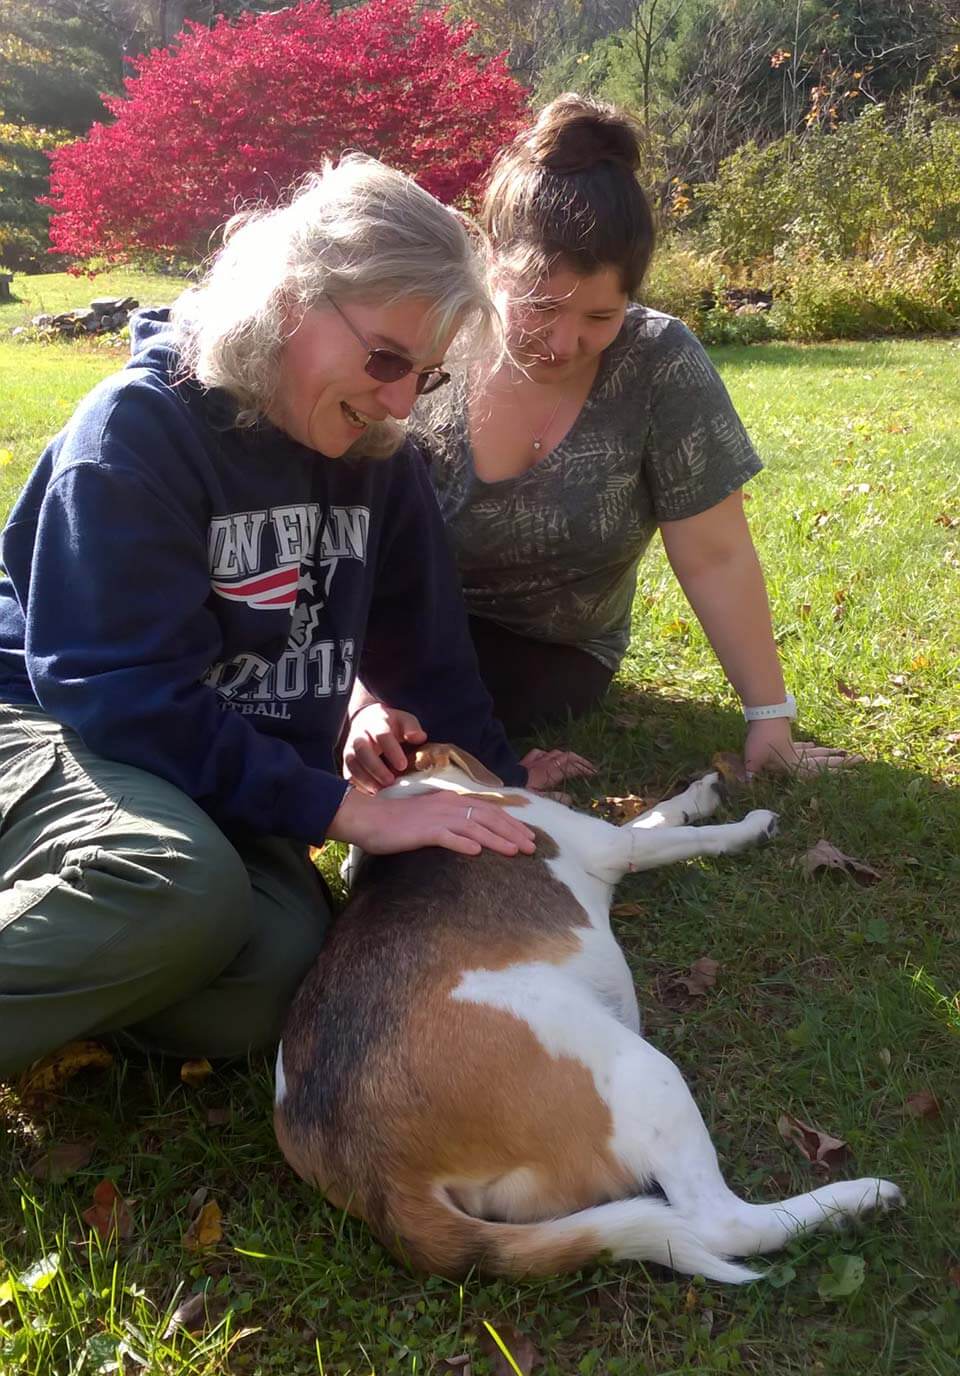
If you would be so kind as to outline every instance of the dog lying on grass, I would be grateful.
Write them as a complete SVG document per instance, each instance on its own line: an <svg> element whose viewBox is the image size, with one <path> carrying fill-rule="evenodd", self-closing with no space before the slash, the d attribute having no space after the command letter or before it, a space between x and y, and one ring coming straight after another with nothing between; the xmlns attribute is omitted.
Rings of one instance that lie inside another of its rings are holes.
<svg viewBox="0 0 960 1376"><path fill-rule="evenodd" d="M292 1004L277 1060L275 1122L279 1145L294 1169L336 1205L364 1219L382 1243L416 1268L456 1277L473 1268L515 1277L578 1270L604 1253L732 1283L754 1280L758 1273L730 1259L773 1251L800 1233L898 1203L898 1187L879 1178L833 1183L777 1203L747 1204L726 1187L704 1122L677 1067L642 1037L633 981L608 921L613 888L624 874L702 855L731 853L766 841L776 832L776 814L758 810L728 825L691 826L715 812L722 790L714 773L620 828L533 793L505 787L476 761L451 747L421 750L412 768L387 793L445 788L473 800L496 801L536 830L536 853L507 858L488 850L472 858L439 848L360 860L350 900Z"/></svg>

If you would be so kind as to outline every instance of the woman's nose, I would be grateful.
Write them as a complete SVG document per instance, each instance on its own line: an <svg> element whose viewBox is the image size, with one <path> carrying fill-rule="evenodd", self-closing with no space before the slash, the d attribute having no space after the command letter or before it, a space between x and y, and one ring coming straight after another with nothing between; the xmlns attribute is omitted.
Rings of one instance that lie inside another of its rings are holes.
<svg viewBox="0 0 960 1376"><path fill-rule="evenodd" d="M381 384L376 393L377 397L393 418L403 420L409 416L417 397L417 373L413 372L392 383Z"/></svg>

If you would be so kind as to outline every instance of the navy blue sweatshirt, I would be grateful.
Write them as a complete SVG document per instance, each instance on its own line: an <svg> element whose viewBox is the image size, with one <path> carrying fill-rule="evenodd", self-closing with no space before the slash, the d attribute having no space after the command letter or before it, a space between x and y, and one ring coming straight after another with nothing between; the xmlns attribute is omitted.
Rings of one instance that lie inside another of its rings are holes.
<svg viewBox="0 0 960 1376"><path fill-rule="evenodd" d="M78 733L93 751L164 777L193 798L224 828L316 841L323 837L347 787L334 772L334 752L355 675L386 702L417 714L430 739L456 742L511 784L525 779L480 679L445 533L423 460L410 445L388 460L327 459L266 425L245 431L229 424L235 410L225 395L171 380L178 373L164 311L137 316L131 365L90 393L42 456L10 516L0 551L0 701L39 707Z"/></svg>

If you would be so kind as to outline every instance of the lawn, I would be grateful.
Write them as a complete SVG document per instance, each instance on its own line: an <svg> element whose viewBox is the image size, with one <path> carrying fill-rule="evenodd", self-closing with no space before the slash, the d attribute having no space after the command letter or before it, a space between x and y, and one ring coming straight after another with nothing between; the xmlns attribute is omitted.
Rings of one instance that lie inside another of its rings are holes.
<svg viewBox="0 0 960 1376"><path fill-rule="evenodd" d="M825 1177L778 1134L778 1118L789 1113L848 1144L841 1174L889 1176L906 1190L906 1210L847 1233L808 1238L774 1259L768 1279L738 1291L633 1265L524 1284L426 1279L402 1271L357 1224L329 1208L292 1176L273 1145L267 1065L218 1070L195 1087L181 1082L178 1067L117 1060L107 1071L78 1077L47 1104L25 1105L13 1087L3 1095L0 1243L0 1369L12 1376L84 1376L116 1370L169 1376L442 1373L465 1370L444 1360L470 1353L473 1376L511 1368L493 1364L485 1320L524 1354L516 1329L541 1353L543 1373L654 1376L706 1373L944 1376L960 1370L960 1135L957 1130L960 957L955 931L960 902L960 344L953 340L719 350L714 356L768 466L750 486L749 510L766 570L787 677L801 703L803 734L862 752L865 765L819 782L765 781L732 798L730 816L755 804L780 810L781 837L765 850L632 877L620 889L617 928L636 974L650 1037L682 1066L704 1112L732 1186L754 1200L807 1190ZM607 707L570 734L570 743L601 763L599 794L668 786L742 738L735 705L657 550L641 569L633 650ZM0 340L0 442L5 504L81 392L119 361L112 351ZM106 1177L129 1203L129 1237L105 1246L82 1216ZM801 857L822 837L876 870L868 885L843 872L805 876ZM700 997L685 996L672 977L703 955L719 962L716 985ZM222 1210L222 1235L196 1250L184 1240L201 1200ZM85 1143L64 1180L30 1174L46 1148ZM192 1333L168 1321L181 1301L206 1291L209 1322Z"/></svg>

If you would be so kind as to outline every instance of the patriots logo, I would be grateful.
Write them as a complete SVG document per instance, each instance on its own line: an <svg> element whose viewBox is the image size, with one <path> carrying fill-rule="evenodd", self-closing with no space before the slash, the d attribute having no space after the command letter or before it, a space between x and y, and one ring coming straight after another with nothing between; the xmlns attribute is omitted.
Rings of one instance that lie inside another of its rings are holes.
<svg viewBox="0 0 960 1376"><path fill-rule="evenodd" d="M317 580L308 568L293 565L280 567L266 573L261 573L239 580L212 580L211 587L216 594L231 602L242 602L254 609L294 609L301 589L312 596L316 592ZM316 605L321 606L325 604L338 558L321 560L317 567L323 587L321 595Z"/></svg>

